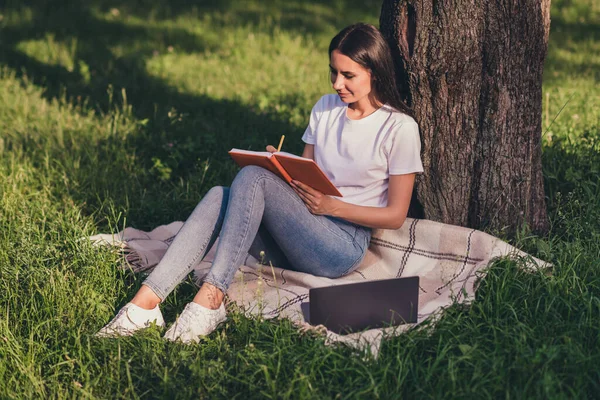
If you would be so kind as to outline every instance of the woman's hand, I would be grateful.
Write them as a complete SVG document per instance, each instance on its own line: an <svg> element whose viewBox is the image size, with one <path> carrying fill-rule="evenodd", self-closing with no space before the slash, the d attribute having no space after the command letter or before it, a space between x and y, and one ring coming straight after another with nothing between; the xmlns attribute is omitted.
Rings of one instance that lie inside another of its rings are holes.
<svg viewBox="0 0 600 400"><path fill-rule="evenodd" d="M272 153L277 152L277 150L274 146L270 145L267 145L266 147L266 151Z"/></svg>
<svg viewBox="0 0 600 400"><path fill-rule="evenodd" d="M316 215L329 215L333 216L336 210L339 200L324 194L313 188L298 181L292 180L291 185L292 187L304 202L310 212Z"/></svg>

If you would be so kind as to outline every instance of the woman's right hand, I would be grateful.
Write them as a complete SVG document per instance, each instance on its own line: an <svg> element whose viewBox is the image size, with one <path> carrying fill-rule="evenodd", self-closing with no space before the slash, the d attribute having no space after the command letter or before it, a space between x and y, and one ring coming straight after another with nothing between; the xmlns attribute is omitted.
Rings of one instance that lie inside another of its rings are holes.
<svg viewBox="0 0 600 400"><path fill-rule="evenodd" d="M274 146L270 145L266 145L268 146L266 148L267 152L273 153L277 152L277 150Z"/></svg>

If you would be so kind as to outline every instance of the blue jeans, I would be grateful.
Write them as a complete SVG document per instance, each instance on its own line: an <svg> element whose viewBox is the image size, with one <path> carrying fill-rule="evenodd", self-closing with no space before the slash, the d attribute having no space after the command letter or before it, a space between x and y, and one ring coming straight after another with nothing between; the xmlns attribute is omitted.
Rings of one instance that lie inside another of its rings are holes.
<svg viewBox="0 0 600 400"><path fill-rule="evenodd" d="M338 218L311 214L301 199L289 185L268 170L254 166L247 166L238 173L230 187L213 187L198 204L175 238L161 261L144 282L162 300L198 265L219 236L215 258L211 268L204 280L218 288L225 293L233 280L235 273L249 254L260 260L260 251L265 251L264 261L278 267L331 278L340 277L356 269L366 253L371 237L371 229Z"/></svg>

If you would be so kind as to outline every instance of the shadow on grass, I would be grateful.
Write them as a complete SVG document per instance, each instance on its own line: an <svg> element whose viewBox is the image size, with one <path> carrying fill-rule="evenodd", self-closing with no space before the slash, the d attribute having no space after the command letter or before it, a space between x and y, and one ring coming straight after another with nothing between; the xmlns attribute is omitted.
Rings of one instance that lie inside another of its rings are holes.
<svg viewBox="0 0 600 400"><path fill-rule="evenodd" d="M374 10L378 12L381 6L381 0L321 0L301 1L279 0L248 0L244 1L228 0L212 1L208 0L137 0L124 2L116 0L99 0L94 3L103 11L107 12L114 8L145 19L169 20L183 16L200 18L209 15L213 20L229 26L256 26L263 25L265 21L287 31L304 34L316 33L330 30L332 25L338 29L342 28L339 24L347 20L359 21L367 14L371 14Z"/></svg>
<svg viewBox="0 0 600 400"><path fill-rule="evenodd" d="M342 11L364 15L366 9L379 8L379 1L325 1L301 2L270 0L265 2L156 0L118 1L114 0L66 1L59 3L41 0L7 1L4 12L17 12L28 6L32 13L30 21L3 29L0 39L0 63L6 65L45 89L44 96L50 100L65 95L74 102L79 98L87 99L99 112L105 112L122 102L119 88L127 88L127 99L137 120L147 122L124 142L116 136L99 143L85 170L76 177L81 183L72 198L86 204L86 212L93 213L106 198L128 210L128 222L140 228L148 228L175 219L184 219L198 199L189 199L189 193L202 194L213 184L228 184L237 169L228 159L227 151L232 147L262 149L266 143L275 143L283 131L290 134L287 144L289 151L298 153L301 149L299 136L301 129L273 114L263 113L239 102L181 93L160 79L149 75L146 70L146 62L157 51L165 52L167 43L189 53L217 50L222 44L177 27L158 28L150 25L126 24L123 20L98 18L98 12L110 13L112 8L118 8L123 15L134 15L140 18L171 19L181 16L201 17L208 16L226 25L260 25L271 18L283 30L307 33L318 33L329 28L342 18L338 15ZM44 63L18 50L21 43L50 36L60 43L76 40L73 69ZM556 17L552 22L552 39L558 48L565 48L599 35L600 27L594 23L572 24ZM127 170L111 156L120 145L135 154L138 171ZM553 70L583 73L593 66L559 61L550 54L548 62ZM305 107L303 99L298 99L295 93L278 100L292 108ZM119 45L133 50L122 56L112 50ZM185 193L184 189L173 187L177 182L185 182L193 188ZM116 89L112 104L107 92L109 85ZM85 175L91 170L98 175Z"/></svg>
<svg viewBox="0 0 600 400"><path fill-rule="evenodd" d="M217 1L149 0L93 0L85 2L68 0L58 3L47 0L8 0L4 10L5 14L29 11L33 14L29 21L17 26L4 27L0 39L0 62L20 71L24 69L34 81L47 87L48 98L56 97L64 86L71 97L80 96L90 98L94 104L106 110L107 103L106 89L109 83L116 87L127 87L129 98L137 113L146 116L153 111L154 105L165 106L161 92L170 90L165 84L149 77L145 70L146 60L156 52L164 53L169 45L175 45L178 51L194 53L217 50L222 47L221 38L209 38L191 33L185 29L171 26L160 28L134 23L126 24L123 18L109 16L112 10L122 16L133 16L143 19L162 20L185 16L200 21L205 17L231 27L248 25L267 29L271 26L277 26L280 30L304 34L314 34L338 28L375 10L379 10L379 0L361 1L357 0L335 1L318 0L309 2L281 1L277 0L249 2L226 0ZM16 47L21 43L31 40L43 39L50 36L57 42L67 43L76 41L75 65L72 71L40 62L26 55ZM115 54L114 48L125 47L129 51L123 56ZM99 18L104 13L109 17Z"/></svg>
<svg viewBox="0 0 600 400"><path fill-rule="evenodd" d="M84 206L87 213L95 213L108 198L116 206L127 210L127 224L146 229L176 219L185 219L202 194L215 184L229 184L237 169L226 153L232 147L261 150L269 143L275 143L281 133L287 133L296 138L287 142L289 151L300 152L300 130L275 115L258 111L236 101L213 99L207 96L183 94L145 71L145 62L155 52L156 38L191 52L213 50L218 44L206 43L184 30L173 28L161 29L98 19L83 2L71 2L55 7L47 2L28 2L34 12L32 23L5 29L0 42L0 62L44 89L44 96L50 100L65 95L73 103L85 98L101 113L122 108L124 100L118 88L127 88L126 96L136 120L144 122L125 142L117 134L98 143L94 149L83 151L81 171L72 171L71 179L78 181L77 190L70 195ZM71 70L59 65L49 65L19 51L17 45L25 41L43 38L50 35L59 42L77 38L75 67ZM126 169L118 156L123 154L123 146L134 155L138 168L134 171ZM135 44L136 51L123 57L116 56L110 47L127 43ZM299 107L300 96L290 95L277 100L292 107ZM107 95L107 87L114 87L114 96ZM91 74L87 78L82 66Z"/></svg>
<svg viewBox="0 0 600 400"><path fill-rule="evenodd" d="M145 26L137 26L127 25L121 22L97 19L89 8L77 2L71 2L52 9L45 7L33 8L33 17L31 22L15 27L4 28L1 43L0 61L21 73L25 73L37 83L44 85L48 99L58 97L64 89L70 98L83 97L90 98L93 104L106 111L108 105L107 86L112 85L118 88L127 86L130 101L135 103L135 111L146 116L156 104L165 106L162 93L170 89L159 81L148 76L145 70L145 62L157 50L156 45L165 42L177 43L178 48L191 52L199 52L216 49L217 43L208 44L182 29L162 29ZM77 64L70 71L63 67L43 63L18 50L17 45L22 42L44 38L49 36L59 42L77 41L74 58ZM135 51L123 56L115 55L111 49L116 45L128 44L135 46ZM90 76L86 76L84 69L88 70ZM152 94L148 95L148 89L153 90Z"/></svg>

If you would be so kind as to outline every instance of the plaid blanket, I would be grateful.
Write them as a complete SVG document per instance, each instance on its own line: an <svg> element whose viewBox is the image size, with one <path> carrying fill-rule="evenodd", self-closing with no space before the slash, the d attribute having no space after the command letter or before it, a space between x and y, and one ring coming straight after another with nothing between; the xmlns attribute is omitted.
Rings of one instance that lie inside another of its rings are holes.
<svg viewBox="0 0 600 400"><path fill-rule="evenodd" d="M484 269L493 260L499 257L510 256L522 259L524 268L545 268L547 264L526 254L503 241L481 231L431 221L408 218L399 230L374 230L369 250L359 268L346 276L336 279L331 279L259 264L250 254L237 273L227 295L228 301L237 303L248 315L260 315L265 318L283 317L291 319L303 329L325 333L327 343L342 342L357 348L370 350L371 354L377 355L383 336L395 335L428 319L435 319L443 309L456 302L463 303L473 300L478 281L485 274ZM417 323L344 335L338 335L322 326L314 327L305 322L300 304L308 301L309 288L369 280L385 279L407 276L420 276L419 312ZM151 270L159 261L183 224L181 221L158 227L148 233L130 227L114 235L100 234L90 238L93 242L119 246L124 255L124 266L138 272ZM216 249L216 243L193 272L198 284L210 268Z"/></svg>

